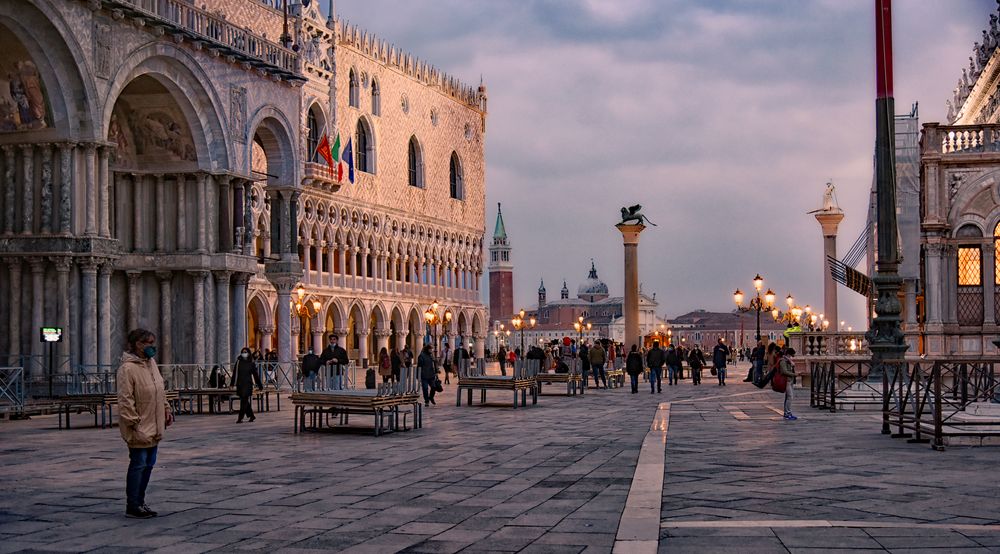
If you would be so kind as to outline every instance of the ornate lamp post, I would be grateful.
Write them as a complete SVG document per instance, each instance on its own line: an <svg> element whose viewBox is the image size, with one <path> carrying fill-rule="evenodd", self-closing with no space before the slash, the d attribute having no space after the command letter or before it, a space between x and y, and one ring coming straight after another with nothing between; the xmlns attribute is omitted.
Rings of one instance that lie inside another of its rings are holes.
<svg viewBox="0 0 1000 554"><path fill-rule="evenodd" d="M733 297L739 311L744 312L756 311L756 340L760 340L761 336L760 327L760 315L761 311L768 311L772 309L775 298L774 292L770 289L765 292L763 297L761 296L764 280L758 273L753 280L755 295L750 301L748 306L743 305L744 296L743 292L738 289L735 291Z"/></svg>
<svg viewBox="0 0 1000 554"><path fill-rule="evenodd" d="M537 322L535 318L531 317L527 320L525 320L525 310L521 309L518 315L513 318L511 322L515 329L520 331L520 338L521 346L520 350L522 358L525 355L524 332L525 327L534 328Z"/></svg>
<svg viewBox="0 0 1000 554"><path fill-rule="evenodd" d="M584 318L582 315L578 317L578 321L574 323L574 327L578 333L578 337L577 348L579 348L582 343L582 336L584 329L589 331L592 327L592 323L589 322L585 324L583 322Z"/></svg>
<svg viewBox="0 0 1000 554"><path fill-rule="evenodd" d="M445 323L450 323L452 319L452 312L448 308L442 313L439 312L439 305L436 299L425 312L424 315L427 322L431 327L433 335L434 345L434 357L438 359L438 326Z"/></svg>

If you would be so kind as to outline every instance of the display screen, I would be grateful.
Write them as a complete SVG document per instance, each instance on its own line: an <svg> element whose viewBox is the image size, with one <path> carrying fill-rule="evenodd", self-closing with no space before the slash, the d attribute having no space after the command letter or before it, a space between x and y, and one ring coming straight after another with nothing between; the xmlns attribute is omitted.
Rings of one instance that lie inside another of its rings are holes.
<svg viewBox="0 0 1000 554"><path fill-rule="evenodd" d="M61 342L63 333L63 328L59 327L41 327L41 342Z"/></svg>

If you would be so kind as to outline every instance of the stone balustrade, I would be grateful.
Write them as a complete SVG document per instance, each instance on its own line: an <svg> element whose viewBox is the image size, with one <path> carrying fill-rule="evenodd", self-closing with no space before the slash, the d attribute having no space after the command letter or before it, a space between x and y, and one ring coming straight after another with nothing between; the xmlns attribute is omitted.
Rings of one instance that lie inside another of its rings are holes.
<svg viewBox="0 0 1000 554"><path fill-rule="evenodd" d="M937 152L943 154L967 154L1000 153L1000 124L941 126L934 124L924 125L923 149L926 153Z"/></svg>
<svg viewBox="0 0 1000 554"><path fill-rule="evenodd" d="M791 334L789 338L789 344L796 349L797 355L806 357L871 358L871 353L868 348L867 340L863 332L833 332L805 331Z"/></svg>

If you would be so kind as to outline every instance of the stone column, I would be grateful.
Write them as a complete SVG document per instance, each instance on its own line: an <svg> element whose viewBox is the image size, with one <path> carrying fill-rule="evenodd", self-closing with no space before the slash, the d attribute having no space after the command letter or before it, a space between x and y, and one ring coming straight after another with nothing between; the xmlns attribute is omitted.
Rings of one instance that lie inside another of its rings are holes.
<svg viewBox="0 0 1000 554"><path fill-rule="evenodd" d="M944 298L944 304L946 308L945 318L945 324L957 325L957 245L950 243L946 245L945 258L945 270L944 277L947 292Z"/></svg>
<svg viewBox="0 0 1000 554"><path fill-rule="evenodd" d="M486 335L474 335L474 354L476 358L483 358L485 354L485 349Z"/></svg>
<svg viewBox="0 0 1000 554"><path fill-rule="evenodd" d="M193 277L194 303L192 317L193 321L194 345L194 358L193 363L198 364L202 364L206 363L205 330L205 282L208 276L208 271L196 270L187 272Z"/></svg>
<svg viewBox="0 0 1000 554"><path fill-rule="evenodd" d="M289 386L295 382L294 370L291 365L293 361L291 334L291 311L290 307L291 295L296 283L293 278L279 280L273 283L277 292L277 303L276 310L277 319L276 323L278 344L278 360L285 378L285 386Z"/></svg>
<svg viewBox="0 0 1000 554"><path fill-rule="evenodd" d="M4 155L4 172L5 194L4 234L10 235L14 233L16 190L15 184L16 172L15 146L10 144L5 144L0 147Z"/></svg>
<svg viewBox="0 0 1000 554"><path fill-rule="evenodd" d="M633 344L641 346L641 337L639 329L638 291L638 251L639 235L645 228L643 224L633 225L621 223L615 226L622 233L624 246L624 265L625 289L623 310L625 321L625 337L624 346L627 353Z"/></svg>
<svg viewBox="0 0 1000 554"><path fill-rule="evenodd" d="M155 251L161 253L166 251L167 221L168 217L166 211L167 205L165 199L165 187L163 174L158 174L154 176L155 180L155 195L156 203L155 210L156 224Z"/></svg>
<svg viewBox="0 0 1000 554"><path fill-rule="evenodd" d="M337 285L336 280L336 270L335 272L336 264L335 253L336 251L334 242L331 240L327 242L327 249L326 251L328 270L327 286L333 287Z"/></svg>
<svg viewBox="0 0 1000 554"><path fill-rule="evenodd" d="M996 273L995 260L995 252L993 240L989 240L982 246L983 280L983 290L984 322L984 326L992 326L996 325L995 303L995 277Z"/></svg>
<svg viewBox="0 0 1000 554"><path fill-rule="evenodd" d="M928 243L926 247L927 271L925 293L926 310L928 330L940 330L943 324L942 299L943 290L942 273L944 250L944 245L940 243Z"/></svg>
<svg viewBox="0 0 1000 554"><path fill-rule="evenodd" d="M231 271L215 271L216 289L216 360L221 363L229 363L233 358L230 331L231 320L229 294Z"/></svg>
<svg viewBox="0 0 1000 554"><path fill-rule="evenodd" d="M143 204L144 206L143 184L146 180L146 176L138 174L132 174L133 201L132 212L133 247L135 251L147 251L148 237L144 236L143 227Z"/></svg>
<svg viewBox="0 0 1000 554"><path fill-rule="evenodd" d="M51 258L57 273L58 314L57 318L58 324L64 328L63 340L58 345L60 359L65 361L59 367L59 372L64 374L70 372L71 341L76 338L71 331L70 316L70 304L71 300L69 290L69 275L73 258L60 256Z"/></svg>
<svg viewBox="0 0 1000 554"><path fill-rule="evenodd" d="M64 235L69 235L71 230L72 194L71 190L74 176L74 155L75 143L63 143L59 145L60 153L60 186L59 209L59 232Z"/></svg>
<svg viewBox="0 0 1000 554"><path fill-rule="evenodd" d="M22 228L21 230L22 234L30 234L33 232L34 218L34 145L32 144L22 144L23 199Z"/></svg>
<svg viewBox="0 0 1000 554"><path fill-rule="evenodd" d="M234 248L234 231L232 223L232 207L233 203L231 195L231 178L228 174L218 177L219 189L219 226L220 230L219 235L220 240L219 251L224 252L232 252Z"/></svg>
<svg viewBox="0 0 1000 554"><path fill-rule="evenodd" d="M319 320L319 316L313 317L312 326L312 340L311 347L314 353L318 354L322 352L323 348L323 328Z"/></svg>
<svg viewBox="0 0 1000 554"><path fill-rule="evenodd" d="M44 305L43 301L46 296L44 289L44 282L45 260L41 258L29 258L28 263L31 270L32 280L31 292L32 306L31 313L30 346L30 352L34 362L26 370L26 378L34 377L42 378L45 370L43 345L38 339L36 334L44 324Z"/></svg>
<svg viewBox="0 0 1000 554"><path fill-rule="evenodd" d="M247 273L235 273L233 280L233 303L232 310L233 316L232 339L232 345L229 351L234 354L247 345L248 347L247 328L248 321L247 316L247 289L251 274Z"/></svg>
<svg viewBox="0 0 1000 554"><path fill-rule="evenodd" d="M837 285L832 276L830 259L837 259L837 238L838 226L845 216L840 208L828 208L813 214L821 226L824 239L823 263L824 303L824 315L827 320L832 322L832 325L837 325L839 321L838 314Z"/></svg>
<svg viewBox="0 0 1000 554"><path fill-rule="evenodd" d="M346 336L349 329L343 328L336 328L332 331L337 337L337 344L343 348L346 348Z"/></svg>
<svg viewBox="0 0 1000 554"><path fill-rule="evenodd" d="M127 290L128 305L127 314L127 325L128 331L139 327L138 321L139 303L139 281L141 277L141 271L130 270L126 272L128 285Z"/></svg>
<svg viewBox="0 0 1000 554"><path fill-rule="evenodd" d="M41 232L44 234L51 234L53 227L53 202L54 198L52 164L52 146L49 144L41 144L42 163L41 168Z"/></svg>
<svg viewBox="0 0 1000 554"><path fill-rule="evenodd" d="M209 215L207 210L208 206L207 201L207 175L198 173L196 183L197 211L197 252L202 253L207 252L206 220Z"/></svg>
<svg viewBox="0 0 1000 554"><path fill-rule="evenodd" d="M359 329L358 332L359 342L358 347L360 367L367 367L369 358L368 343L368 337L369 331L366 329Z"/></svg>
<svg viewBox="0 0 1000 554"><path fill-rule="evenodd" d="M99 262L94 258L83 258L80 263L82 289L80 312L82 321L81 330L81 340L82 364L87 367L87 371L95 371L98 363L97 325L98 297L98 282L97 275ZM16 295L11 301L19 301Z"/></svg>
<svg viewBox="0 0 1000 554"><path fill-rule="evenodd" d="M392 332L388 329L379 329L375 331L377 346L377 352L372 354L377 358L382 348L386 348L388 352L389 338Z"/></svg>
<svg viewBox="0 0 1000 554"><path fill-rule="evenodd" d="M337 255L339 258L339 263L340 273L338 283L341 287L345 287L346 285L347 266L346 265L347 261L346 248L342 245L338 245L337 250Z"/></svg>
<svg viewBox="0 0 1000 554"><path fill-rule="evenodd" d="M310 261L311 257L311 247L312 239L304 238L302 242L303 256L302 260L303 266L303 282L306 284L312 284Z"/></svg>
<svg viewBox="0 0 1000 554"><path fill-rule="evenodd" d="M93 236L97 234L97 209L96 162L96 145L92 143L84 143L84 165L86 197L85 235L89 236Z"/></svg>
<svg viewBox="0 0 1000 554"><path fill-rule="evenodd" d="M186 228L186 175L182 174L176 174L177 204L176 250L180 251L184 251L188 249Z"/></svg>
<svg viewBox="0 0 1000 554"><path fill-rule="evenodd" d="M113 270L113 263L109 261L101 265L99 272L98 285L98 312L97 331L98 353L98 363L102 366L101 370L111 370L113 355L111 341L111 313L110 280Z"/></svg>
<svg viewBox="0 0 1000 554"><path fill-rule="evenodd" d="M204 301L205 309L204 315L205 343L205 364L213 364L218 362L217 343L216 341L217 321L215 312L216 308L216 289L209 273L205 281L205 296Z"/></svg>
<svg viewBox="0 0 1000 554"><path fill-rule="evenodd" d="M262 327L258 330L261 334L261 344L260 348L262 352L273 349L272 338L275 330L274 327Z"/></svg>
<svg viewBox="0 0 1000 554"><path fill-rule="evenodd" d="M103 145L98 148L98 216L100 236L107 237L111 237L111 204L110 183L109 162L110 146Z"/></svg>
<svg viewBox="0 0 1000 554"><path fill-rule="evenodd" d="M401 351L407 344L406 340L408 335L408 331L396 331L396 344L397 348Z"/></svg>
<svg viewBox="0 0 1000 554"><path fill-rule="evenodd" d="M159 280L160 308L159 342L161 351L158 357L160 363L165 364L172 363L173 358L172 341L172 279L173 273L170 271L157 271L156 275Z"/></svg>

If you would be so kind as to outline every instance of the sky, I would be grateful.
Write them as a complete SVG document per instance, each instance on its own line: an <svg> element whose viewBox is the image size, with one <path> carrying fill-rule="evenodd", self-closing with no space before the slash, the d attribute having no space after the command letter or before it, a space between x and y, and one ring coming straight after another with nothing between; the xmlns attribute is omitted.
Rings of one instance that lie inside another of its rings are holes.
<svg viewBox="0 0 1000 554"><path fill-rule="evenodd" d="M623 245L617 224L621 207L638 204L653 223L641 235L639 277L646 294L656 293L661 315L671 318L695 309L732 310L732 291L750 289L757 272L781 298L790 293L802 304L822 307L822 238L819 225L807 212L820 207L826 182L832 180L846 217L840 228L839 253L842 257L863 229L874 169L874 0L338 0L337 14L472 85L484 78L489 96L486 142L486 240L492 235L497 203L501 201L514 264L515 309L534 306L539 281L544 278L549 298L556 297L565 279L573 295L589 270L591 257L614 296L623 294ZM918 101L920 122L944 122L947 100L996 6L995 0L896 0L893 4L896 112L905 113ZM859 329L865 325L864 298L840 287L840 318Z"/></svg>

